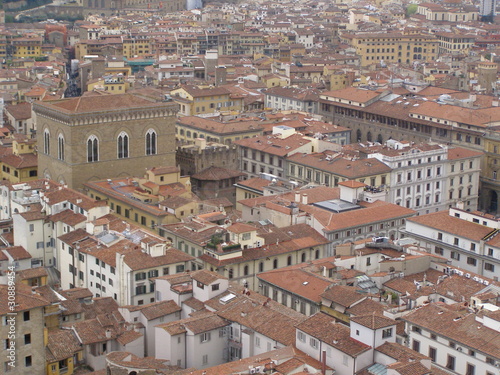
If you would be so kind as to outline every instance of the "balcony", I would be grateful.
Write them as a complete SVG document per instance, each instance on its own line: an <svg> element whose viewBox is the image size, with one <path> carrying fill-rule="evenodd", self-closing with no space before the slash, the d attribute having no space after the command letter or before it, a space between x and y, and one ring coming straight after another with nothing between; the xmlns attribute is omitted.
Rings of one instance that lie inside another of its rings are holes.
<svg viewBox="0 0 500 375"><path fill-rule="evenodd" d="M223 243L215 244L212 242L208 242L206 245L207 250L212 251L214 251L220 253L229 253L242 250L241 249L241 245L242 244L229 242L230 243Z"/></svg>

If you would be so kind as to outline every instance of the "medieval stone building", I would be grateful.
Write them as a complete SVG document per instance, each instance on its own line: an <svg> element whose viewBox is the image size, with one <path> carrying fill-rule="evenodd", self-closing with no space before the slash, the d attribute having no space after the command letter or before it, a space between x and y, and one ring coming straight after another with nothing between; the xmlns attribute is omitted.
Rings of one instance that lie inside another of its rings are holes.
<svg viewBox="0 0 500 375"><path fill-rule="evenodd" d="M37 131L38 153L38 175L66 184L72 188L80 188L84 182L124 176L142 176L147 167L175 165L175 115L178 107L172 102L156 102L131 94L121 95L95 95L45 102L38 102L33 105Z"/></svg>

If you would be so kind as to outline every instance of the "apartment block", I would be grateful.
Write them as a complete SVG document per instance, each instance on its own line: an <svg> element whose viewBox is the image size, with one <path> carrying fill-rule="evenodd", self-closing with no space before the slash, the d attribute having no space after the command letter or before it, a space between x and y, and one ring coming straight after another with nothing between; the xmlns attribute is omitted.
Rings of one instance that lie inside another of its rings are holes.
<svg viewBox="0 0 500 375"><path fill-rule="evenodd" d="M497 280L498 276L500 247L498 243L498 220L490 215L485 215L479 212L472 212L466 211L462 208L452 208L448 210L412 218L407 221L404 235L420 242L422 246L429 248L431 252L449 259L452 265L463 270Z"/></svg>

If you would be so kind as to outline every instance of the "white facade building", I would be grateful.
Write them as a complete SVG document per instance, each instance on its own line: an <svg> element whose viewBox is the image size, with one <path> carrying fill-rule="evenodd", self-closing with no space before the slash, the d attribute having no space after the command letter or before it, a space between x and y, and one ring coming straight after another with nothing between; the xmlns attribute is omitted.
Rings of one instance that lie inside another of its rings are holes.
<svg viewBox="0 0 500 375"><path fill-rule="evenodd" d="M193 367L201 369L218 365L227 361L227 345L228 337L226 328L230 323L213 313L208 312L198 316L156 326L155 341L156 339L156 359L168 359L172 365L176 365L183 368L189 368Z"/></svg>
<svg viewBox="0 0 500 375"><path fill-rule="evenodd" d="M460 148L450 148L441 145L428 143L416 145L412 143L401 142L394 140L388 140L383 148L375 146L374 150L367 149L369 158L376 158L389 166L392 170L389 186L390 186L388 201L417 211L419 215L434 212L448 208L459 200L464 201L467 209L477 210L478 198L480 166L482 153Z"/></svg>
<svg viewBox="0 0 500 375"><path fill-rule="evenodd" d="M162 275L180 273L191 268L191 263L194 258L174 248L168 248L164 239L138 228L125 227L120 218L109 215L94 222L88 222L86 229L82 229L60 236L56 242L61 261L61 287L65 289L75 287L84 287L90 289L95 296L109 296L116 300L119 305L140 305L155 302L154 283L152 279Z"/></svg>
<svg viewBox="0 0 500 375"><path fill-rule="evenodd" d="M132 323L141 323L144 327L145 344L143 356L155 357L155 326L181 319L180 313L181 309L175 302L171 301L164 301L138 306L128 306L120 307L119 311L127 322Z"/></svg>
<svg viewBox="0 0 500 375"><path fill-rule="evenodd" d="M493 217L474 213L451 207L448 211L438 212L408 219L406 223L405 235L419 241L420 245L429 248L431 252L449 259L452 265L463 270L497 280L500 267L500 238L497 234L500 228L500 222Z"/></svg>
<svg viewBox="0 0 500 375"><path fill-rule="evenodd" d="M430 304L414 311L404 317L410 348L430 357L434 364L456 374L497 375L500 362L498 354L498 348L500 344L500 336L498 312L494 313L484 310L481 315L470 312L466 307L460 311L443 305Z"/></svg>

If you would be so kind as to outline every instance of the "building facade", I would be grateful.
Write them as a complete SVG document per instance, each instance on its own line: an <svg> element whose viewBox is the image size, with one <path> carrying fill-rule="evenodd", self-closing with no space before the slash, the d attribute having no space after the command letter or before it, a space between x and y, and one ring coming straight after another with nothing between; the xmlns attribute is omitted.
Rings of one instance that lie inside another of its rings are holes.
<svg viewBox="0 0 500 375"><path fill-rule="evenodd" d="M70 187L80 187L87 181L126 176L140 176L148 166L167 166L175 164L175 121L176 105L171 102L156 103L134 95L125 95L91 96L33 104L36 116L38 147L39 174L66 184Z"/></svg>

